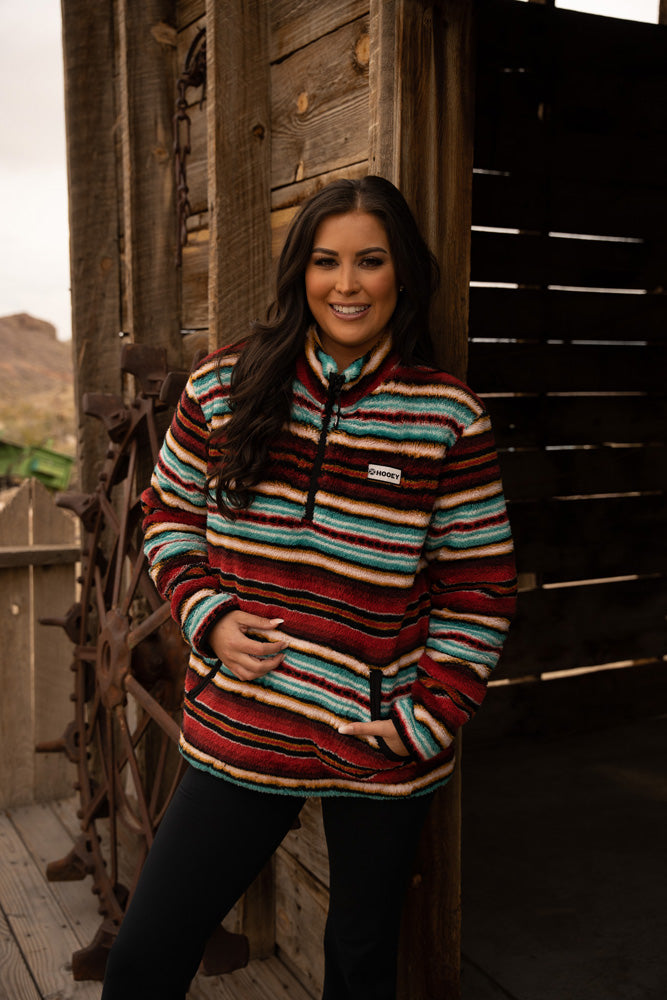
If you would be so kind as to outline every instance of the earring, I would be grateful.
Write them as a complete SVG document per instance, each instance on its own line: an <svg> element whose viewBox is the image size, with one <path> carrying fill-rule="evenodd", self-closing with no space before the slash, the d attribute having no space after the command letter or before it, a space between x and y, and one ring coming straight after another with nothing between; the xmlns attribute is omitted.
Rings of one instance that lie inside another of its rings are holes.
<svg viewBox="0 0 667 1000"><path fill-rule="evenodd" d="M405 286L401 285L399 287L399 292L403 292L404 291L404 287Z"/></svg>

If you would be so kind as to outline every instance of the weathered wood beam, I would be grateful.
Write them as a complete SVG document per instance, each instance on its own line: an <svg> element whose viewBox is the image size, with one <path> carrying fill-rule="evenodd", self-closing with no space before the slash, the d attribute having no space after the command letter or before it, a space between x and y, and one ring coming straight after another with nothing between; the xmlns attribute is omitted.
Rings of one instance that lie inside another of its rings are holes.
<svg viewBox="0 0 667 1000"><path fill-rule="evenodd" d="M0 546L0 568L36 566L54 566L74 563L79 560L81 554L79 545L74 543L66 545L56 544L50 544L23 546Z"/></svg>
<svg viewBox="0 0 667 1000"><path fill-rule="evenodd" d="M259 0L228 0L224 3L207 0L207 77L209 226L209 344L212 349L246 336L251 320L264 317L270 294L271 275L270 192L270 138L269 5ZM271 865L264 870L249 889L239 906L240 930L249 936L252 957L267 957L275 951L275 888Z"/></svg>
<svg viewBox="0 0 667 1000"><path fill-rule="evenodd" d="M474 56L472 36L474 5L467 0L442 0L433 4L421 0L371 0L370 123L370 172L386 176L402 189L442 267L442 282L433 306L433 328L440 365L460 377L465 377L467 359L468 291L470 268L470 234L474 124Z"/></svg>
<svg viewBox="0 0 667 1000"><path fill-rule="evenodd" d="M209 274L209 333L211 349L235 341L246 334L251 320L264 316L270 293L270 137L269 5L258 0L229 0L223 4L207 0L207 75L210 249Z"/></svg>
<svg viewBox="0 0 667 1000"><path fill-rule="evenodd" d="M434 340L439 364L459 377L466 377L467 353L471 207L474 124L473 5L467 0L442 0L433 4L420 0L371 0L371 31L369 160L370 172L385 176L401 188L442 268L442 283L433 305ZM399 958L399 997L414 1000L456 1000L460 992L460 767L447 786L437 793L423 835L406 905Z"/></svg>
<svg viewBox="0 0 667 1000"><path fill-rule="evenodd" d="M119 392L121 384L119 364L120 352L119 330L121 325L118 202L115 138L113 4L111 0L101 0L93 4L83 0L62 0L62 10L69 207L71 294L75 392L79 419L79 464L82 489L92 489L96 481L97 467L107 447L107 440L98 423L82 415L82 397L85 392Z"/></svg>
<svg viewBox="0 0 667 1000"><path fill-rule="evenodd" d="M126 314L124 322L133 342L165 347L170 362L179 366L181 351L179 296L180 280L175 264L177 231L174 174L172 152L172 124L176 95L176 46L177 42L175 0L145 0L141 3L119 0L117 6L123 223L123 255Z"/></svg>

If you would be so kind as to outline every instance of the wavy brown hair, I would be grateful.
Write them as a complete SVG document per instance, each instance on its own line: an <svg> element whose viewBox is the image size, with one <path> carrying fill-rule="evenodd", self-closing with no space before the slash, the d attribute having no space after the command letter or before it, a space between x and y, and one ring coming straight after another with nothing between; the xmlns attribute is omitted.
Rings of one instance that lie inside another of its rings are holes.
<svg viewBox="0 0 667 1000"><path fill-rule="evenodd" d="M304 203L291 225L278 263L275 296L264 322L255 322L233 369L229 401L232 415L217 437L217 446L222 446L223 458L214 475L216 499L220 512L231 518L251 503L255 487L264 477L270 446L289 418L291 393L297 359L303 350L306 333L313 320L306 297L305 276L318 226L329 216L359 211L377 216L387 234L397 280L402 289L390 323L393 345L404 363L435 364L429 325L430 300L439 280L438 264L421 235L405 199L395 186L380 176L368 176L357 180L343 179L329 184ZM239 349L236 344L222 351L222 357Z"/></svg>

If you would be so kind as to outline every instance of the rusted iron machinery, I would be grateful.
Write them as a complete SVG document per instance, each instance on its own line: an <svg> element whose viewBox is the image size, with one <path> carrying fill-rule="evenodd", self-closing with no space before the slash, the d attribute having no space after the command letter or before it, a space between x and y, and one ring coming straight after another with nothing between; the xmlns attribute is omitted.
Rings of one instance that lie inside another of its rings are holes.
<svg viewBox="0 0 667 1000"><path fill-rule="evenodd" d="M53 881L79 880L90 874L103 920L92 943L72 956L73 977L78 980L103 978L107 956L158 826L185 767L176 747L188 649L148 574L142 547L140 494L156 460L161 442L159 426L181 393L187 374L168 371L164 350L127 344L120 359L123 373L134 375L136 394L128 406L119 396L92 393L84 397L84 411L103 422L110 441L95 490L88 494L62 493L56 502L78 515L83 529L81 597L62 618L45 623L62 626L73 643L74 717L60 739L36 747L41 752L63 752L76 767L81 833L68 856L47 866L47 877ZM206 974L230 971L248 963L248 938L219 928L209 943L203 962Z"/></svg>

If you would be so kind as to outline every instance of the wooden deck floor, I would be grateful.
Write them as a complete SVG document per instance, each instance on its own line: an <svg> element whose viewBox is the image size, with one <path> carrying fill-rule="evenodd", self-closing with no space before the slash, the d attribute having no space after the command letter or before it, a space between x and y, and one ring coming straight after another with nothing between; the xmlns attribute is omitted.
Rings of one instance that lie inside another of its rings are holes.
<svg viewBox="0 0 667 1000"><path fill-rule="evenodd" d="M80 882L48 883L45 877L46 864L64 855L70 850L77 828L74 799L18 808L0 814L0 1000L100 1000L102 984L90 982L73 982L70 961L72 953L91 941L101 921L89 877ZM245 969L224 977L197 977L188 996L190 1000L310 1000L309 996L277 958L253 962Z"/></svg>

